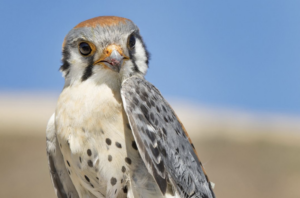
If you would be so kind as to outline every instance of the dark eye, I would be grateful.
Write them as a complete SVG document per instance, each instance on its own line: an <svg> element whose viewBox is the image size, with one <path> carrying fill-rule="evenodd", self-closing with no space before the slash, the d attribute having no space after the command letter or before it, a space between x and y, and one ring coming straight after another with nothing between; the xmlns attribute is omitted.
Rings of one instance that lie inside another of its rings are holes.
<svg viewBox="0 0 300 198"><path fill-rule="evenodd" d="M129 49L133 49L135 45L136 41L136 39L134 35L135 34L131 34L128 38L128 47Z"/></svg>
<svg viewBox="0 0 300 198"><path fill-rule="evenodd" d="M86 56L90 54L92 50L89 44L85 42L81 42L79 45L79 50L82 55Z"/></svg>

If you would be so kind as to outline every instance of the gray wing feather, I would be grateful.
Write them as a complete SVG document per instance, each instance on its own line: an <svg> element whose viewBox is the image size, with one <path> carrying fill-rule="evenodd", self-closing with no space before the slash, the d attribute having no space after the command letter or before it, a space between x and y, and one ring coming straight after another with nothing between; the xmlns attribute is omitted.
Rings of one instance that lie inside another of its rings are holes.
<svg viewBox="0 0 300 198"><path fill-rule="evenodd" d="M46 132L47 148L48 161L49 165L50 173L55 192L58 198L79 198L79 196L68 174L66 167L65 168L63 157L57 142L55 127L55 114L53 114L50 119L48 123Z"/></svg>
<svg viewBox="0 0 300 198"><path fill-rule="evenodd" d="M132 129L134 137L137 143L139 151L146 165L148 170L153 176L164 195L167 191L167 187L169 182L173 185L181 197L202 198L214 198L215 196L210 183L196 154L176 115L170 106L165 100L157 89L150 83L143 79L135 77L132 77L123 82L121 92L124 107Z"/></svg>

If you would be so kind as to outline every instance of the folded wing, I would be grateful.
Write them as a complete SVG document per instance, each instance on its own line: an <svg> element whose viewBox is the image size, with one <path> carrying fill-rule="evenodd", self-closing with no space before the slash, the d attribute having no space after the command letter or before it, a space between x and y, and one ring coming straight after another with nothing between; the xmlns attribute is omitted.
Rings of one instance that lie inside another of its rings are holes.
<svg viewBox="0 0 300 198"><path fill-rule="evenodd" d="M127 115L133 132L134 137L137 143L139 151L148 170L153 176L160 188L162 193L166 193L170 184L181 197L202 198L214 198L215 196L208 178L184 128L171 107L165 100L157 89L150 83L143 79L135 77L131 77L125 81L122 85L121 93L124 106Z"/></svg>

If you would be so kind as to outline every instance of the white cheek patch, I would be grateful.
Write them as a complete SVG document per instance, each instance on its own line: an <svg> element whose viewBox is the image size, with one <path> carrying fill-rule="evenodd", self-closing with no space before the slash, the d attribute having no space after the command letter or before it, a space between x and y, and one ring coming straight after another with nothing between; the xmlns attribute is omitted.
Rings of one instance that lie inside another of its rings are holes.
<svg viewBox="0 0 300 198"><path fill-rule="evenodd" d="M134 54L136 62L135 60L135 62L138 67L138 68L142 73L146 73L146 72L148 68L147 63L146 65L147 57L146 52L144 46L143 48L142 42L138 39L136 39L135 50L135 54Z"/></svg>
<svg viewBox="0 0 300 198"><path fill-rule="evenodd" d="M74 50L71 50L70 55L70 57L72 57L70 61L70 64L75 64L79 62L81 62L81 54L80 56L78 52L74 52Z"/></svg>
<svg viewBox="0 0 300 198"><path fill-rule="evenodd" d="M71 83L70 81L71 84L75 81L79 79L83 76L86 66L82 61L82 59L81 55L73 50L70 53L70 55L71 59L69 60L70 66L70 72L69 76L73 78L70 79Z"/></svg>

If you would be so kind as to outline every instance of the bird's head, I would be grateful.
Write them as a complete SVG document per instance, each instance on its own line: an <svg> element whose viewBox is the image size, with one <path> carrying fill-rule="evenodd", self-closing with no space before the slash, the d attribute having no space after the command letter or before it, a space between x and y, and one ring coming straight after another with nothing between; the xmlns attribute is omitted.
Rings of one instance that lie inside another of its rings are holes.
<svg viewBox="0 0 300 198"><path fill-rule="evenodd" d="M65 38L63 45L63 56L62 60L63 64L60 69L66 80L66 84L69 85L77 82L81 82L89 80L93 80L96 82L103 82L103 79L116 79L120 82L131 76L136 75L141 77L145 75L148 68L149 53L147 51L138 28L131 20L124 18L112 16L100 16L80 23L69 32Z"/></svg>

